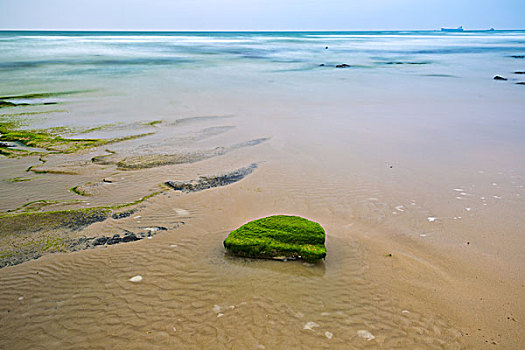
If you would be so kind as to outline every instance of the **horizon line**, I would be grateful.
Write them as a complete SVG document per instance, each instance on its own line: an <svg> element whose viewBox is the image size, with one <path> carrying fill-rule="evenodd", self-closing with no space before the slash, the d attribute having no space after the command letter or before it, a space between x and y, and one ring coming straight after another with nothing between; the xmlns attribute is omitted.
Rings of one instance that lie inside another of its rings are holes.
<svg viewBox="0 0 525 350"><path fill-rule="evenodd" d="M187 29L6 29L0 28L0 32L28 32L32 31L47 32L362 32L366 31L371 32L396 31L426 31L430 32L435 31L441 31L442 28L432 29L193 29L195 30ZM525 31L525 27L518 29L494 29L494 31ZM487 29L464 29L464 32L483 31L488 31L492 28Z"/></svg>

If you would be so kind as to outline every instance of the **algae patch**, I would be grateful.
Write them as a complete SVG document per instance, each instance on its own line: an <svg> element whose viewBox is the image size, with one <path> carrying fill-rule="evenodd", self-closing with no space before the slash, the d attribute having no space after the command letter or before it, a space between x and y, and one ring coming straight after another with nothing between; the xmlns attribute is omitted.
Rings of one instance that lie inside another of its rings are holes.
<svg viewBox="0 0 525 350"><path fill-rule="evenodd" d="M107 219L111 213L111 210L107 208L90 208L86 209L79 209L41 212L32 212L0 215L0 236L8 234L15 234L31 232L35 232L43 230L55 230L61 228L69 229L74 231L79 230L93 223L103 221Z"/></svg>
<svg viewBox="0 0 525 350"><path fill-rule="evenodd" d="M272 216L252 221L231 232L224 242L224 247L229 251L235 255L243 257L280 259L284 260L291 259L302 259L308 262L315 262L325 258L326 254L325 239L325 230L317 223L297 216L277 215Z"/></svg>
<svg viewBox="0 0 525 350"><path fill-rule="evenodd" d="M0 141L17 142L22 144L27 147L40 148L51 152L67 154L76 152L82 150L101 146L113 143L120 142L150 135L153 133L146 133L123 137L107 139L85 139L65 138L49 130L15 130L11 129L4 123L0 123Z"/></svg>
<svg viewBox="0 0 525 350"><path fill-rule="evenodd" d="M84 228L92 224L104 221L110 218L117 220L131 216L138 209L132 208L123 210L123 208L134 206L160 193L159 190L133 202L105 207L86 208L65 210L41 211L46 208L67 203L55 201L40 200L28 203L19 208L15 209L16 213L0 213L0 268L5 266L18 264L29 260L38 258L46 254L58 252L68 252L83 249L87 249L97 245L92 238L77 238ZM135 240L132 235L126 235L117 241L126 242ZM145 232L141 237L151 236L151 232ZM114 235L111 242L116 242L117 240ZM68 204L78 203L78 201L73 201Z"/></svg>

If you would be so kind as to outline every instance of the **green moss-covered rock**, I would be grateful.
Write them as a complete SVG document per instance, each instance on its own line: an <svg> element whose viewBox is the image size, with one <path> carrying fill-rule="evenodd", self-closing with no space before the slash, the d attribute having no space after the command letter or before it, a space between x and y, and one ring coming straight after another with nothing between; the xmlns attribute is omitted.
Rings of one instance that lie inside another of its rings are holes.
<svg viewBox="0 0 525 350"><path fill-rule="evenodd" d="M295 259L300 258L308 262L314 262L322 259L326 257L325 236L325 231L318 223L296 216L276 215L252 221L231 232L224 242L224 247L235 255L254 258L274 258L283 257L289 259Z"/></svg>

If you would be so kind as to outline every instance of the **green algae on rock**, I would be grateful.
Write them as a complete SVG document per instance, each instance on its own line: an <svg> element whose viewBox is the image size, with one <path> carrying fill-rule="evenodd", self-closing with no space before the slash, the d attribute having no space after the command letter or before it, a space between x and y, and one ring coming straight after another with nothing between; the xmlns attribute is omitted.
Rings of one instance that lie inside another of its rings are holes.
<svg viewBox="0 0 525 350"><path fill-rule="evenodd" d="M293 259L302 259L308 262L315 262L325 258L326 254L325 239L325 230L317 223L297 216L277 215L272 216L252 221L231 232L224 242L225 249L238 256L254 258Z"/></svg>

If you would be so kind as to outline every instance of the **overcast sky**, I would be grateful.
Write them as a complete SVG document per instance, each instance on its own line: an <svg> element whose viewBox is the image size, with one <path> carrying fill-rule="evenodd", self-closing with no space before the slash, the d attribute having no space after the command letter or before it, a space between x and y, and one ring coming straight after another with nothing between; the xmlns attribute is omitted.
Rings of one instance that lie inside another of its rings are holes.
<svg viewBox="0 0 525 350"><path fill-rule="evenodd" d="M438 29L443 26L454 27L462 25L467 29L525 29L525 0L256 0L0 0L0 29L13 29L144 30L331 30Z"/></svg>

